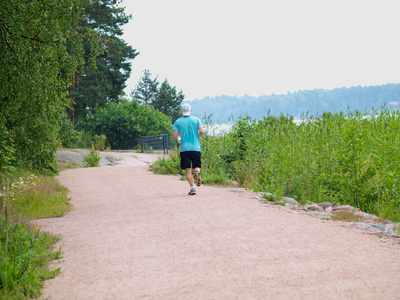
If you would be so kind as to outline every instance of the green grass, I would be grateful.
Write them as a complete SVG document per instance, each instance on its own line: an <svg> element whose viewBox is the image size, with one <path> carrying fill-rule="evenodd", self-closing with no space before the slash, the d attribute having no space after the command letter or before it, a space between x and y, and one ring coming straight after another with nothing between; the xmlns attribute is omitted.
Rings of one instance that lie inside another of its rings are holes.
<svg viewBox="0 0 400 300"><path fill-rule="evenodd" d="M54 252L53 248L59 238L40 231L40 228L29 228L29 220L35 219L61 216L71 209L66 188L61 187L54 177L48 176L37 177L24 173L20 174L4 178L0 181L3 192L0 197L2 206L0 212L0 299L27 299L40 296L43 281L57 275L60 269L50 270L48 265L51 260L60 258L60 249Z"/></svg>
<svg viewBox="0 0 400 300"><path fill-rule="evenodd" d="M59 185L54 177L40 177L40 183L25 190L25 191L16 193L14 202L13 203L11 211L13 215L18 215L30 219L37 219L54 217L58 217L63 215L71 209L67 195L68 190L66 188Z"/></svg>

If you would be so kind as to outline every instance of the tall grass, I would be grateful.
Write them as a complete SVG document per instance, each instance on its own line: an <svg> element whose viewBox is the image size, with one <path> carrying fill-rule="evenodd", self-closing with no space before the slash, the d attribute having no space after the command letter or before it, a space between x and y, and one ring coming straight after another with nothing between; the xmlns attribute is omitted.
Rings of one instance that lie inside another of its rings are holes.
<svg viewBox="0 0 400 300"><path fill-rule="evenodd" d="M253 172L258 172L258 177L243 185L261 191L266 191L284 196L292 196L301 201L321 202L326 201L336 203L353 205L367 212L377 214L378 216L400 221L399 181L400 177L399 157L400 143L399 135L400 125L399 112L384 109L379 113L344 113L334 114L326 113L320 117L305 118L300 125L295 125L291 117L270 117L249 125L238 125L230 135L239 137L239 144L231 148L241 156L236 162L241 160L248 170L239 168L246 178L252 177ZM240 136L244 132L243 141L240 141ZM245 143L245 151L240 143Z"/></svg>
<svg viewBox="0 0 400 300"><path fill-rule="evenodd" d="M400 144L400 112L382 108L379 113L376 109L369 112L342 112L337 114L325 113L321 116L306 116L298 126L293 121L293 117L282 116L274 117L270 116L256 122L247 117L241 119L235 124L230 132L218 137L206 134L202 141L203 172L206 176L223 173L225 177L238 182L241 186L261 192L269 192L279 196L290 196L301 202L322 202L327 201L339 204L348 204L358 207L362 210L393 221L400 221L400 166L399 162Z"/></svg>

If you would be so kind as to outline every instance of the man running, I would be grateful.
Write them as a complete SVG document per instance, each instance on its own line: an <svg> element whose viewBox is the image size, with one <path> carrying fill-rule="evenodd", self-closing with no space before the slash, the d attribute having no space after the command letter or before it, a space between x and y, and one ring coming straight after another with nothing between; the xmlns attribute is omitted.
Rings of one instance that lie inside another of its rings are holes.
<svg viewBox="0 0 400 300"><path fill-rule="evenodd" d="M200 139L204 134L204 130L199 119L190 115L192 111L190 104L184 103L181 108L182 117L175 121L173 128L173 138L177 139L180 134L181 138L180 152L181 160L181 169L185 170L186 174L186 178L190 186L189 195L195 195L196 191L195 184L200 187L202 182L200 174L201 162L201 152ZM192 172L194 172L194 176L193 178Z"/></svg>

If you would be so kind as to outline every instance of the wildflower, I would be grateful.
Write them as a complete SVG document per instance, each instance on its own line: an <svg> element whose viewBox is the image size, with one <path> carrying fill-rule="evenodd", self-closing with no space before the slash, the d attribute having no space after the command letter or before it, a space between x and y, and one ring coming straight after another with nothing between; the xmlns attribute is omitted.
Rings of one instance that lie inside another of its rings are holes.
<svg viewBox="0 0 400 300"><path fill-rule="evenodd" d="M34 232L39 231L39 228L37 226L34 228Z"/></svg>

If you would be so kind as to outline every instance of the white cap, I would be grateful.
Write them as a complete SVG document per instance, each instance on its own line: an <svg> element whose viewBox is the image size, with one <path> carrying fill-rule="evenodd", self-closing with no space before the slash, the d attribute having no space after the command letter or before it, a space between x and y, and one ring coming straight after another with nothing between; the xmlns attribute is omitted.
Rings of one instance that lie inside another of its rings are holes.
<svg viewBox="0 0 400 300"><path fill-rule="evenodd" d="M183 116L190 116L191 112L191 106L189 104L185 103L186 104L183 104L181 108L181 112Z"/></svg>

